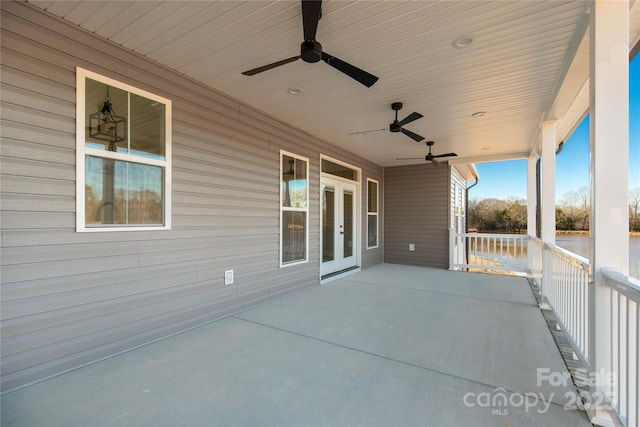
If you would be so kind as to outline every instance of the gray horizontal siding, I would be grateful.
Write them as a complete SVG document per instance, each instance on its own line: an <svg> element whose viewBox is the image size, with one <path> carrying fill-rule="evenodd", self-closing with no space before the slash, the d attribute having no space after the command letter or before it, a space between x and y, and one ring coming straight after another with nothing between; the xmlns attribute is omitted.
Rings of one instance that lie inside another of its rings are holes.
<svg viewBox="0 0 640 427"><path fill-rule="evenodd" d="M449 256L448 250L449 244L448 220L449 204L449 177L448 166L435 167L429 163L418 165L386 168L384 189L385 205L384 230L386 238L384 248L384 262L440 268L447 268ZM415 251L411 252L408 248L410 243L415 244Z"/></svg>
<svg viewBox="0 0 640 427"><path fill-rule="evenodd" d="M382 191L382 168L348 153L208 88L20 2L1 2L1 119L0 178L2 235L1 284L2 390L9 390L155 340L319 282L319 155L324 153L363 168L363 183L368 176L379 181ZM173 100L172 227L170 231L83 233L75 232L75 70L77 65ZM279 151L283 149L310 158L309 262L279 269ZM369 251L363 248L362 263L366 267L382 261L382 248ZM235 271L235 284L223 285L223 272L229 268ZM363 238L367 204L363 204Z"/></svg>

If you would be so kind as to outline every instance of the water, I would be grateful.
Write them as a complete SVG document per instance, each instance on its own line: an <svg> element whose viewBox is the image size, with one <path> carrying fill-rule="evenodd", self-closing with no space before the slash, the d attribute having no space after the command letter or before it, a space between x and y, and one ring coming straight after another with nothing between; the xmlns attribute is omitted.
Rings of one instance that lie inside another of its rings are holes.
<svg viewBox="0 0 640 427"><path fill-rule="evenodd" d="M556 245L583 257L588 258L589 256L589 248L590 244L588 235L584 234L562 234L556 236ZM629 236L629 275L640 280L640 236Z"/></svg>

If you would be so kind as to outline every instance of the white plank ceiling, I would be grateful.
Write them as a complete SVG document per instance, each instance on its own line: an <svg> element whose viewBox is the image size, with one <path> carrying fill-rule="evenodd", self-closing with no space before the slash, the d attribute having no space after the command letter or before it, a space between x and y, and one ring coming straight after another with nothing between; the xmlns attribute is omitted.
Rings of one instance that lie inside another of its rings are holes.
<svg viewBox="0 0 640 427"><path fill-rule="evenodd" d="M386 167L423 161L397 161L396 157L424 157L426 146L388 128L394 117L391 102L404 102L400 120L415 110L425 116L405 127L435 142L434 154L456 152L459 160L477 161L526 156L534 147L540 121L547 118L563 75L567 74L588 20L588 2L552 0L512 1L359 1L325 0L316 37L326 52L380 77L378 82L369 89L326 64L298 61L249 77L240 72L298 55L303 35L300 1L201 1L64 1L28 1L36 6L188 76L332 144L337 145ZM640 8L634 1L630 41L636 41L640 28ZM453 41L461 37L474 39L466 48L454 48ZM297 96L288 92L291 87L301 91ZM471 117L475 112L486 112L482 117Z"/></svg>

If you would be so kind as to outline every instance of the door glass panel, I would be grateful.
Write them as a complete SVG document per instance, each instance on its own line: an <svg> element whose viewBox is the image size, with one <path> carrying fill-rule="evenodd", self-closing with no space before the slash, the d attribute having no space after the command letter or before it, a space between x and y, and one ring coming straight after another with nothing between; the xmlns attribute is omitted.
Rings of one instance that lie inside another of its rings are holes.
<svg viewBox="0 0 640 427"><path fill-rule="evenodd" d="M334 248L335 224L335 188L330 186L323 186L322 193L322 244L322 261L325 262L333 261L335 258Z"/></svg>
<svg viewBox="0 0 640 427"><path fill-rule="evenodd" d="M353 256L353 212L353 192L345 190L343 194L343 211L344 209L343 217L344 221L343 228L344 233L343 250L343 254L344 258Z"/></svg>

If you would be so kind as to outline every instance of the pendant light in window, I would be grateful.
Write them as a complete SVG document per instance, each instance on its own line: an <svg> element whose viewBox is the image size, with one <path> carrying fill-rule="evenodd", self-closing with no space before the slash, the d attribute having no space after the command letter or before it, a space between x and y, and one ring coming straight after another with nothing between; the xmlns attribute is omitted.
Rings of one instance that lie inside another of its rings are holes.
<svg viewBox="0 0 640 427"><path fill-rule="evenodd" d="M111 151L117 151L116 147L116 143L123 141L127 139L127 129L126 118L117 114L113 109L109 93L109 87L107 87L107 93L102 108L98 111L89 115L89 137L110 142L109 143L106 150Z"/></svg>

